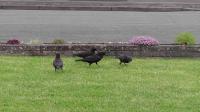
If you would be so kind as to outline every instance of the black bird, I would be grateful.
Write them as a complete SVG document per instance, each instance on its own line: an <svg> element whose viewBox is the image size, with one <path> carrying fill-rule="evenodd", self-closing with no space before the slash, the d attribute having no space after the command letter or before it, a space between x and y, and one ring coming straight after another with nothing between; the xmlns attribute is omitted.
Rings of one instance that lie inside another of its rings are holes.
<svg viewBox="0 0 200 112"><path fill-rule="evenodd" d="M54 66L56 72L58 69L64 70L63 69L63 62L61 58L60 53L56 53L56 56L53 62L53 66Z"/></svg>
<svg viewBox="0 0 200 112"><path fill-rule="evenodd" d="M99 53L89 56L88 56L82 59L77 60L75 61L80 61L89 63L89 66L94 63L96 63L97 66L98 64L98 62L102 59L105 54L105 52L97 52Z"/></svg>
<svg viewBox="0 0 200 112"><path fill-rule="evenodd" d="M132 56L130 56L125 54L121 54L117 57L120 61L120 66L122 63L127 64L125 63L130 63L132 60Z"/></svg>
<svg viewBox="0 0 200 112"><path fill-rule="evenodd" d="M90 51L86 51L74 54L72 55L75 56L83 58L93 55L94 55L97 50L96 48L91 48Z"/></svg>

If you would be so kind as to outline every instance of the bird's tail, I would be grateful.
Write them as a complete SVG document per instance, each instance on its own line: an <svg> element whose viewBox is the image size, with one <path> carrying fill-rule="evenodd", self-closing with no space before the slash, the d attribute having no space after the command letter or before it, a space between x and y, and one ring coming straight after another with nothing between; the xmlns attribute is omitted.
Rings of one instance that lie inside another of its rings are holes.
<svg viewBox="0 0 200 112"><path fill-rule="evenodd" d="M115 55L114 58L118 59L119 57L119 55Z"/></svg>
<svg viewBox="0 0 200 112"><path fill-rule="evenodd" d="M117 59L118 59L122 56L120 54L116 54L114 57Z"/></svg>

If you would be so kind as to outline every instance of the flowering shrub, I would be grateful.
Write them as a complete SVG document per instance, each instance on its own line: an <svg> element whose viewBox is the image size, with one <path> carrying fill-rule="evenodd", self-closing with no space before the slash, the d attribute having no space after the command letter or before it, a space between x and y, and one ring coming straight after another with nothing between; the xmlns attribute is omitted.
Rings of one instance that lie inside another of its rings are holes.
<svg viewBox="0 0 200 112"><path fill-rule="evenodd" d="M129 39L129 43L136 45L150 46L152 46L159 45L159 41L154 38L150 36L135 36L137 37L133 37L130 41Z"/></svg>
<svg viewBox="0 0 200 112"><path fill-rule="evenodd" d="M12 39L10 40L9 40L5 43L15 45L17 44L20 44L20 41L16 39Z"/></svg>
<svg viewBox="0 0 200 112"><path fill-rule="evenodd" d="M176 43L179 44L183 44L188 45L195 44L196 40L194 35L192 33L188 32L183 32L179 34L178 34L176 38Z"/></svg>

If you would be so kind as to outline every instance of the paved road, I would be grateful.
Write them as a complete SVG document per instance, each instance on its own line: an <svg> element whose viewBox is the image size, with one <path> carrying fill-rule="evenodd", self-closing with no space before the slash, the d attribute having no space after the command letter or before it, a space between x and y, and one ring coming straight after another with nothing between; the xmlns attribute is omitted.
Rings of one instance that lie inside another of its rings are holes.
<svg viewBox="0 0 200 112"><path fill-rule="evenodd" d="M127 0L130 2L174 2L187 3L200 3L200 1L198 0Z"/></svg>
<svg viewBox="0 0 200 112"><path fill-rule="evenodd" d="M50 41L56 38L62 38L68 41L79 42L94 42L125 41L129 40L132 36L137 35L150 35L155 37L163 43L173 43L175 38L176 34L180 32L187 31L193 32L197 37L200 44L200 12L126 12L114 11L116 12L102 11L57 11L19 10L0 10L0 39L3 40L14 37L22 40L29 41L35 39L39 39L45 41Z"/></svg>
<svg viewBox="0 0 200 112"><path fill-rule="evenodd" d="M125 1L130 2L173 2L188 3L200 3L200 0L0 0L1 1L37 1L35 2L40 1L38 2L42 1L43 3L43 1L48 2L59 2L74 1L105 1L106 2L107 1L116 2L114 1L119 2L127 2Z"/></svg>

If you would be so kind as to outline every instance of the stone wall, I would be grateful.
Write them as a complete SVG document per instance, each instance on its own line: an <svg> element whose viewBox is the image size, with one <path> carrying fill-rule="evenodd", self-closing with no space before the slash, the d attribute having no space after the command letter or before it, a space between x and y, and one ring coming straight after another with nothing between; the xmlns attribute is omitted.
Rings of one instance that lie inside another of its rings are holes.
<svg viewBox="0 0 200 112"><path fill-rule="evenodd" d="M58 51L67 56L71 56L74 52L85 51L92 47L95 47L100 50L105 50L107 54L107 55L111 55L113 56L118 54L119 53L123 52L131 54L134 56L141 57L200 57L200 45L187 46L179 45L169 45L149 46L136 46L124 43L108 43L90 44L89 44L69 43L71 44L57 45L53 44L33 45L29 45L25 44L21 45L14 45L0 44L0 55L21 55L40 56L53 55Z"/></svg>

